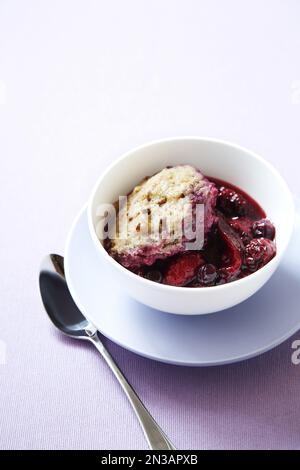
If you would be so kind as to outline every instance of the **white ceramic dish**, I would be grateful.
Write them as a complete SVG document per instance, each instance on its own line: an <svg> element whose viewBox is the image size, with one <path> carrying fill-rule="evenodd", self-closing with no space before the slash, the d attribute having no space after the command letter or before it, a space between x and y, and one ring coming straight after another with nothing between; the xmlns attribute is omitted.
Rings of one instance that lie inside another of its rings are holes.
<svg viewBox="0 0 300 470"><path fill-rule="evenodd" d="M114 272L115 283L125 290L132 297L146 305L163 311L180 314L206 314L226 309L239 303L251 296L263 286L272 275L278 266L287 247L292 231L294 220L294 205L292 196L285 182L276 170L267 162L255 153L236 145L217 140L197 138L177 138L159 141L142 146L127 153L111 165L98 181L92 193L88 206L88 220L90 233L99 258L99 263L104 263L105 269ZM220 286L194 289L157 284L131 273L110 257L101 244L96 233L97 220L96 211L99 204L115 202L120 195L126 195L144 176L151 175L168 165L191 164L198 168L206 175L222 179L242 188L261 205L275 224L276 232L277 254L269 263L255 273L240 280Z"/></svg>
<svg viewBox="0 0 300 470"><path fill-rule="evenodd" d="M193 316L169 315L145 306L129 297L116 283L114 272L107 271L105 259L97 259L96 250L89 233L86 209L81 212L74 223L68 238L65 255L65 272L69 288L74 299L80 309L97 327L104 335L123 347L148 358L179 365L202 366L217 365L240 361L260 354L276 346L296 332L300 327L299 295L300 275L299 265L300 253L300 203L298 209L294 233L291 242L279 268L268 284L248 300L219 314Z"/></svg>

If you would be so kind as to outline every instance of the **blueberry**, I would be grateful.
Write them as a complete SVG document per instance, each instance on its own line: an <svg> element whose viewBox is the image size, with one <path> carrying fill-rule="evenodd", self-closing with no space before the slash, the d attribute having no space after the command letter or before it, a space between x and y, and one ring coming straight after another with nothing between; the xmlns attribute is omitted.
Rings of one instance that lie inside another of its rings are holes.
<svg viewBox="0 0 300 470"><path fill-rule="evenodd" d="M158 270L150 270L145 274L145 278L154 282L161 283L163 279L162 273Z"/></svg>
<svg viewBox="0 0 300 470"><path fill-rule="evenodd" d="M267 219L262 219L255 222L254 223L252 229L253 234L255 238L265 238L271 240L275 239L275 228L271 221Z"/></svg>

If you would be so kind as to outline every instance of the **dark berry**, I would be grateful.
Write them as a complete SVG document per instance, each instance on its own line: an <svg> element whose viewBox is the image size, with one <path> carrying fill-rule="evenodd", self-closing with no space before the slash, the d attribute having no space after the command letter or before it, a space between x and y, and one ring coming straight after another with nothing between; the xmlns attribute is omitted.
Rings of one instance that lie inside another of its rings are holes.
<svg viewBox="0 0 300 470"><path fill-rule="evenodd" d="M151 270L147 272L144 277L149 280L153 281L154 282L161 283L163 279L163 277L162 273L158 270Z"/></svg>
<svg viewBox="0 0 300 470"><path fill-rule="evenodd" d="M240 194L234 190L230 188L224 186L219 187L219 192L217 202L217 206L227 217L243 216L246 214L247 202L245 198Z"/></svg>
<svg viewBox="0 0 300 470"><path fill-rule="evenodd" d="M200 285L203 286L213 286L217 277L217 272L216 267L212 264L205 264L199 268L198 273L198 280Z"/></svg>
<svg viewBox="0 0 300 470"><path fill-rule="evenodd" d="M228 222L233 229L237 232L241 239L244 245L246 245L250 242L253 237L252 230L253 220L252 220L247 217L238 217L230 219L229 218Z"/></svg>
<svg viewBox="0 0 300 470"><path fill-rule="evenodd" d="M256 238L251 241L245 248L244 261L244 265L250 272L254 272L266 264L274 257L276 252L276 248L274 242L268 239L262 238Z"/></svg>
<svg viewBox="0 0 300 470"><path fill-rule="evenodd" d="M269 219L262 219L255 222L254 223L252 228L253 234L255 238L266 238L272 241L275 237L275 228L274 226Z"/></svg>
<svg viewBox="0 0 300 470"><path fill-rule="evenodd" d="M169 264L165 273L164 282L169 285L178 286L184 286L190 283L196 276L198 268L205 263L201 254L197 252L189 252L172 259Z"/></svg>

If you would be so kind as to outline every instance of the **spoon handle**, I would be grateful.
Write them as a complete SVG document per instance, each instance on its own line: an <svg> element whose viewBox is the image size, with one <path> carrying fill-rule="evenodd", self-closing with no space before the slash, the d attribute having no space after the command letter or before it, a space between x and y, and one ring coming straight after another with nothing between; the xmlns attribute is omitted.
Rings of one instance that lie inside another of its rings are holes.
<svg viewBox="0 0 300 470"><path fill-rule="evenodd" d="M104 346L96 333L89 337L90 340L100 353L110 368L122 387L139 421L149 446L153 450L176 450L175 448L155 421L137 395L117 365L112 357Z"/></svg>

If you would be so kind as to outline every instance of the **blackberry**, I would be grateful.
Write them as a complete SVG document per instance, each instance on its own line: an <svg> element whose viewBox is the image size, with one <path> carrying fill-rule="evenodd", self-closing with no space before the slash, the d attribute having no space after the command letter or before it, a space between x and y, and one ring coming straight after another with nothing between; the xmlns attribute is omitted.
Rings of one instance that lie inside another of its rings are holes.
<svg viewBox="0 0 300 470"><path fill-rule="evenodd" d="M250 272L254 272L266 264L274 257L276 252L276 248L274 242L268 239L264 238L257 238L252 240L245 248L244 259L244 265Z"/></svg>
<svg viewBox="0 0 300 470"><path fill-rule="evenodd" d="M247 205L247 201L243 196L232 189L221 186L219 190L217 201L217 206L222 213L228 217L243 216L246 214Z"/></svg>

